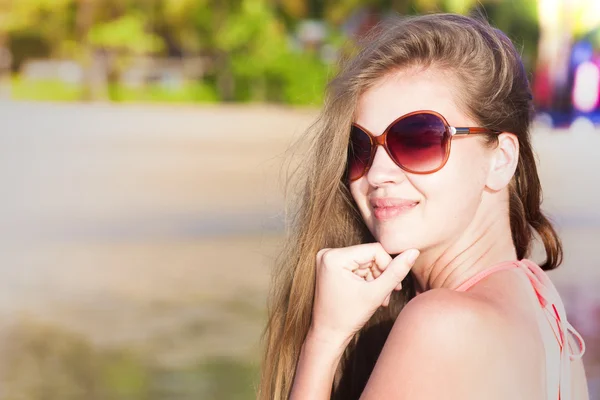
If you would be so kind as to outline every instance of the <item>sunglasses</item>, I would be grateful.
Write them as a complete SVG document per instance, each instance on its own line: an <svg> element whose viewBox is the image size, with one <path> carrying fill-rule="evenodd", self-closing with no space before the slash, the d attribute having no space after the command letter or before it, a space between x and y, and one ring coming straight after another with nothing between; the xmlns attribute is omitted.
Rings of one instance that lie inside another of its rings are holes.
<svg viewBox="0 0 600 400"><path fill-rule="evenodd" d="M371 165L378 145L382 145L392 160L404 171L417 174L428 174L440 170L446 163L449 157L451 138L456 135L482 134L487 133L499 134L501 132L480 127L451 127L442 115L434 111L423 110L409 113L398 118L391 123L380 136L375 136L360 125L353 123L351 128L347 160L347 178L351 181L357 180L367 172Z"/></svg>

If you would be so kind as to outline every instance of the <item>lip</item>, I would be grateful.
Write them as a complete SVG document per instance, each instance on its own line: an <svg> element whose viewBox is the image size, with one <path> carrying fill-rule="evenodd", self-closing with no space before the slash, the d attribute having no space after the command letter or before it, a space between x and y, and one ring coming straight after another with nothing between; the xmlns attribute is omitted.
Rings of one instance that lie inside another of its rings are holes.
<svg viewBox="0 0 600 400"><path fill-rule="evenodd" d="M412 200L396 198L372 198L370 201L375 217L379 220L389 219L405 213L413 209L420 202Z"/></svg>

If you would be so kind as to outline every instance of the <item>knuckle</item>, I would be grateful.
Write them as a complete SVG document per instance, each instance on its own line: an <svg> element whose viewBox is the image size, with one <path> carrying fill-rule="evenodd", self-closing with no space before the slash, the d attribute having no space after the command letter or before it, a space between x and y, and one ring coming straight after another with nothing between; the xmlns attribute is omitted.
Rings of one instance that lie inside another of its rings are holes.
<svg viewBox="0 0 600 400"><path fill-rule="evenodd" d="M317 265L319 265L323 263L323 258L326 253L332 249L328 248L324 248L320 250L319 250L316 255L316 259Z"/></svg>
<svg viewBox="0 0 600 400"><path fill-rule="evenodd" d="M332 260L334 255L330 248L327 252L326 250L321 256L321 264L325 266L331 265L332 264Z"/></svg>
<svg viewBox="0 0 600 400"><path fill-rule="evenodd" d="M380 262L384 262L388 263L390 262L392 258L383 247L383 246L380 242L376 242L374 243L373 244L373 256L374 260L378 260Z"/></svg>
<svg viewBox="0 0 600 400"><path fill-rule="evenodd" d="M325 252L329 249L325 248L323 248L319 250L316 254L316 259L319 260L320 260L324 252Z"/></svg>

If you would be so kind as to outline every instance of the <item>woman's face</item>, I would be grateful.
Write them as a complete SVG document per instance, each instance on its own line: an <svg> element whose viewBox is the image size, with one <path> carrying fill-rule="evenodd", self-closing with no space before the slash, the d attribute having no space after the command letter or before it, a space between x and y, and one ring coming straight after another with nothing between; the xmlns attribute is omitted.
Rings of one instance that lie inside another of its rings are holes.
<svg viewBox="0 0 600 400"><path fill-rule="evenodd" d="M350 183L350 191L366 224L377 241L391 254L396 254L410 248L416 248L423 251L441 246L446 247L459 238L476 217L485 187L485 181L489 166L489 150L484 147L481 135L456 137L452 139L449 159L443 168L436 172L424 175L408 173L399 168L388 155L383 147L378 147L370 169L359 179ZM433 69L395 72L382 78L376 85L368 89L360 98L355 122L368 130L375 136L381 135L387 126L398 117L416 110L433 110L443 115L451 126L479 126L460 111L454 100L458 93L448 77ZM417 203L396 215L376 207L372 202L383 198L402 199Z"/></svg>

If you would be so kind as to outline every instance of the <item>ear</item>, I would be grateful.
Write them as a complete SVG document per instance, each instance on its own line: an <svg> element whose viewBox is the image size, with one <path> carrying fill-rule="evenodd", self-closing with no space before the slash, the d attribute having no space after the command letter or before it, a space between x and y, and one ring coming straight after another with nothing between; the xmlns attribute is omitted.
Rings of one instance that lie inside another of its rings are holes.
<svg viewBox="0 0 600 400"><path fill-rule="evenodd" d="M497 191L508 185L514 174L518 163L519 155L519 141L515 134L504 132L498 135L498 146L491 151L490 162L490 167L485 185L492 190Z"/></svg>

